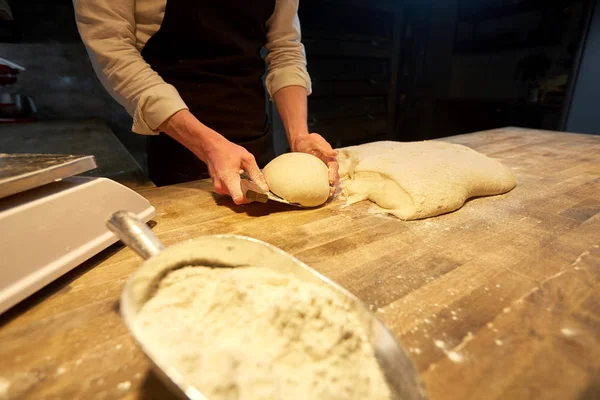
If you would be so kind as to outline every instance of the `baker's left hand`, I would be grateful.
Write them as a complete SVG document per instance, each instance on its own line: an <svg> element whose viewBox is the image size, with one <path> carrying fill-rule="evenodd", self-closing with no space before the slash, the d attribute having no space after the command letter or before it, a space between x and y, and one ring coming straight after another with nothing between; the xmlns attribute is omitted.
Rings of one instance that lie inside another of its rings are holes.
<svg viewBox="0 0 600 400"><path fill-rule="evenodd" d="M293 152L302 152L314 155L319 158L328 166L329 172L329 181L332 188L332 195L339 182L339 165L336 158L337 153L327 141L320 135L316 133L309 133L302 135L296 136L290 145Z"/></svg>

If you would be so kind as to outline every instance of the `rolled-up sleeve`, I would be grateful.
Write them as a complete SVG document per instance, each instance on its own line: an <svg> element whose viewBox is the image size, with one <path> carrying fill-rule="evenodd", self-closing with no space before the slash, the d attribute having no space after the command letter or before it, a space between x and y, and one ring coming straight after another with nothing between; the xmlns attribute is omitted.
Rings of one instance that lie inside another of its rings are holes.
<svg viewBox="0 0 600 400"><path fill-rule="evenodd" d="M301 41L301 30L298 15L298 0L276 0L276 6L273 14L267 22L267 43L265 47L268 51L266 58L268 69L266 80L266 88L271 97L280 89L287 86L301 86L306 88L309 95L312 91L311 81L306 66L306 56L304 47Z"/></svg>
<svg viewBox="0 0 600 400"><path fill-rule="evenodd" d="M129 113L133 118L132 132L149 135L158 133L157 128L173 114L188 108L173 85L168 84L145 62L136 46L135 25L135 0L73 0L78 30L87 50L96 74L106 89Z"/></svg>

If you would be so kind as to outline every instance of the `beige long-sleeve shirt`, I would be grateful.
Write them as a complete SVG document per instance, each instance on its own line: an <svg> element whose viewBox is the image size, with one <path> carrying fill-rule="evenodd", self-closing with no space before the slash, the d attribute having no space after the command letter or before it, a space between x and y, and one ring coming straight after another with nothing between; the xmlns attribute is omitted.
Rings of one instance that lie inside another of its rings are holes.
<svg viewBox="0 0 600 400"><path fill-rule="evenodd" d="M104 86L117 101L122 104L133 118L132 130L137 133L150 135L158 133L157 128L173 114L187 107L175 88L163 80L144 60L141 55L142 50L152 35L157 32L162 23L167 0L73 0L78 28L82 39L87 49L95 71ZM297 12L299 0L276 0L275 11L267 22L267 41L265 48L269 51L266 59L268 70L266 80L266 89L271 96L283 87L295 85L304 86L311 93L311 82L306 69L306 59L304 47L301 42L301 31Z"/></svg>

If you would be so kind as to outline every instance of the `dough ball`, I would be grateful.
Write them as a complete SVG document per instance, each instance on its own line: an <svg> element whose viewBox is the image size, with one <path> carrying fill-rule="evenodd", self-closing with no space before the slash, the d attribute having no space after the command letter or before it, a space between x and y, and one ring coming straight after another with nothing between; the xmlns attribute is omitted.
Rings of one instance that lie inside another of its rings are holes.
<svg viewBox="0 0 600 400"><path fill-rule="evenodd" d="M263 173L267 183L271 191L278 196L290 202L299 204L306 207L313 207L318 206L324 203L328 200L330 191L328 173L328 168L325 163L318 158L312 155L304 153L293 152L284 154L277 157L265 166Z"/></svg>

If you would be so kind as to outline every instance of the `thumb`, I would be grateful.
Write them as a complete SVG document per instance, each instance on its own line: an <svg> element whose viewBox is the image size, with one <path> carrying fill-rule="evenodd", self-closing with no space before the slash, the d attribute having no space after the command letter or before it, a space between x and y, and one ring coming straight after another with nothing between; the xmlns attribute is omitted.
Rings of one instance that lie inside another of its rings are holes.
<svg viewBox="0 0 600 400"><path fill-rule="evenodd" d="M337 152L331 146L321 135L317 134L312 134L313 139L312 143L313 145L313 149L320 153L324 157L329 158L333 158L337 156Z"/></svg>
<svg viewBox="0 0 600 400"><path fill-rule="evenodd" d="M337 151L328 146L328 148L323 148L320 150L322 154L326 157L331 158L336 158L337 156Z"/></svg>
<svg viewBox="0 0 600 400"><path fill-rule="evenodd" d="M268 186L264 177L258 166L254 160L243 161L243 166L245 171L253 182L259 186L262 190L269 191Z"/></svg>

